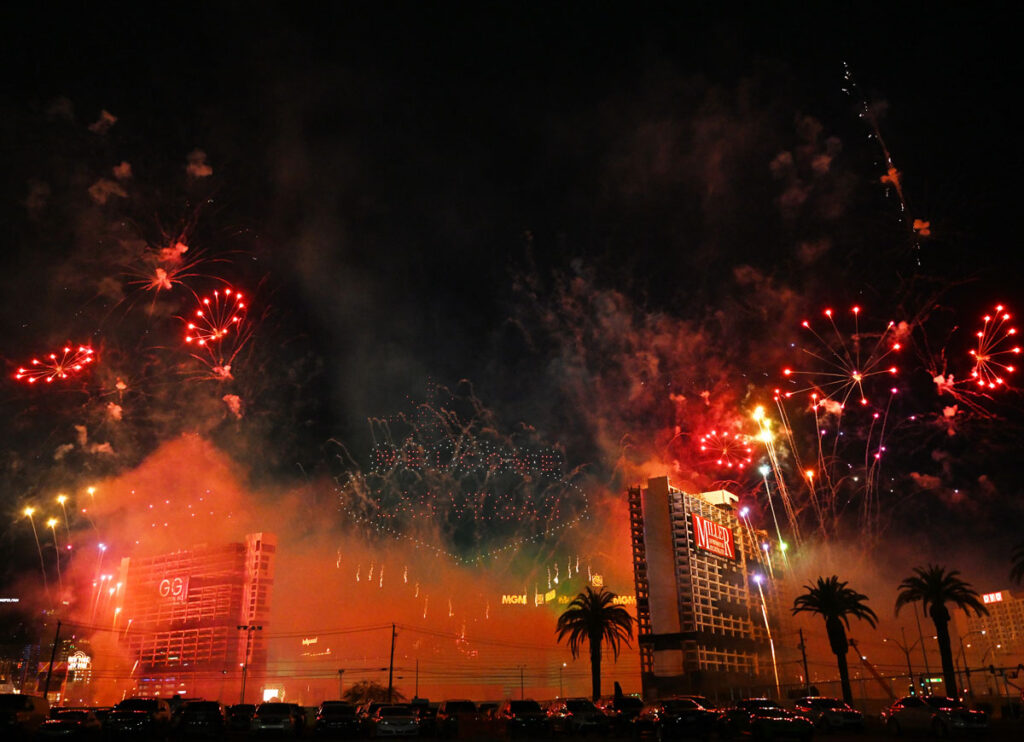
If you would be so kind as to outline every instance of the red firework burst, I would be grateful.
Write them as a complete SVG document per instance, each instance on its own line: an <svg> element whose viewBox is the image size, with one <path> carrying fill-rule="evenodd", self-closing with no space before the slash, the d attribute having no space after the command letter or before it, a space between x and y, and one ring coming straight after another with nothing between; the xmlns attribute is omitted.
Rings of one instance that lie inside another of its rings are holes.
<svg viewBox="0 0 1024 742"><path fill-rule="evenodd" d="M865 407L869 401L863 385L867 379L882 375L896 376L898 372L896 365L889 365L886 358L901 349L901 345L895 338L895 322L890 322L878 336L862 334L859 325L860 307L854 307L850 310L854 317L854 332L848 338L841 333L833 318L833 312L830 308L823 311L832 329L832 336L827 339L818 334L807 320L801 323L817 341L817 346L800 348L801 352L814 360L813 368L805 370L785 368L782 374L795 382L798 377L804 377L808 386L781 392L786 399L803 392L810 392L815 400L828 400L843 407L854 394Z"/></svg>
<svg viewBox="0 0 1024 742"><path fill-rule="evenodd" d="M59 353L51 353L41 359L37 358L32 359L28 368L19 368L14 378L32 384L42 381L46 383L51 383L56 380L63 380L78 374L94 361L94 352L92 348L85 346L73 346L69 344L61 349Z"/></svg>
<svg viewBox="0 0 1024 742"><path fill-rule="evenodd" d="M1012 342L1016 339L1017 329L1008 325L1012 317L1003 305L996 305L993 315L984 315L982 328L976 333L978 343L976 348L969 351L975 363L970 375L974 384L981 388L995 389L1006 384L1002 374L1013 374L1016 367L1006 362L1011 358L1020 354L1021 350L1019 346L1013 346Z"/></svg>
<svg viewBox="0 0 1024 742"><path fill-rule="evenodd" d="M706 462L712 462L720 468L741 470L752 462L752 448L749 436L741 433L731 433L723 431L712 430L698 438L699 449Z"/></svg>
<svg viewBox="0 0 1024 742"><path fill-rule="evenodd" d="M231 364L247 340L250 334L246 321L247 306L242 293L230 288L215 291L208 297L198 299L199 305L192 315L192 321L186 321L185 344L196 346L205 352L205 356L192 355L210 367L215 377L222 379L231 379Z"/></svg>

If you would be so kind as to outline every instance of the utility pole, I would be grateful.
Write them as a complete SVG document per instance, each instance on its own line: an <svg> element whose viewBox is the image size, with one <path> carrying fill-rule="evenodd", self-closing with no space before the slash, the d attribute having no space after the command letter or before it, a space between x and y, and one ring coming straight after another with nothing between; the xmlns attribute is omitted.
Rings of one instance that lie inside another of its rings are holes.
<svg viewBox="0 0 1024 742"><path fill-rule="evenodd" d="M244 704L246 682L248 665L250 660L250 655L251 639L253 631L258 631L263 629L262 625L245 624L236 626L237 630L246 632L246 638L242 669L242 678L240 699L240 703Z"/></svg>
<svg viewBox="0 0 1024 742"><path fill-rule="evenodd" d="M391 650L390 655L389 672L388 695L388 704L392 704L393 688L394 652L395 648L396 628L393 622L392 627Z"/></svg>
<svg viewBox="0 0 1024 742"><path fill-rule="evenodd" d="M419 661L417 657L415 668L415 683L414 698L418 698L418 689L419 667Z"/></svg>
<svg viewBox="0 0 1024 742"><path fill-rule="evenodd" d="M44 690L43 697L48 699L48 693L50 685L52 672L59 640L61 625L61 621L58 620L48 669L44 686Z"/></svg>
<svg viewBox="0 0 1024 742"><path fill-rule="evenodd" d="M521 700L525 699L524 698L524 670L525 666L520 664L519 668L520 672L520 678Z"/></svg>
<svg viewBox="0 0 1024 742"><path fill-rule="evenodd" d="M806 651L806 647L802 631L802 628L799 628L800 643L798 648L801 650L805 681L805 690L808 695L810 695L810 683L808 665Z"/></svg>
<svg viewBox="0 0 1024 742"><path fill-rule="evenodd" d="M343 675L345 671L344 669L340 669L336 672L338 672L338 677L339 687L338 698L341 699L343 698Z"/></svg>

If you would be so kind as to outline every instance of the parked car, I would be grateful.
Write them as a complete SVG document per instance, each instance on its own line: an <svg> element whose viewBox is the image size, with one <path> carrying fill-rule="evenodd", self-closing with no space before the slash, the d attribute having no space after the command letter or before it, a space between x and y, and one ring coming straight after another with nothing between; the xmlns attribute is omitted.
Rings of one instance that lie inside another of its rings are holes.
<svg viewBox="0 0 1024 742"><path fill-rule="evenodd" d="M26 694L10 693L0 694L0 732L9 737L35 732L44 721L48 718L50 709L49 702L44 697Z"/></svg>
<svg viewBox="0 0 1024 742"><path fill-rule="evenodd" d="M227 712L227 724L229 729L233 731L249 731L251 725L251 721L256 708L256 704L236 704L228 707Z"/></svg>
<svg viewBox="0 0 1024 742"><path fill-rule="evenodd" d="M743 699L721 712L718 721L718 730L721 737L728 738L747 734L756 738L787 738L803 740L809 740L813 737L814 727L809 719L795 712L784 709L775 702L765 698Z"/></svg>
<svg viewBox="0 0 1024 742"><path fill-rule="evenodd" d="M982 732L988 730L989 722L987 715L981 711L968 709L958 700L942 696L907 696L899 699L881 713L881 717L886 729L893 734L899 734L905 731L926 731L938 736L948 736L955 732Z"/></svg>
<svg viewBox="0 0 1024 742"><path fill-rule="evenodd" d="M168 701L156 698L132 697L121 701L107 714L103 727L108 736L119 737L152 737L166 735L169 728L171 713Z"/></svg>
<svg viewBox="0 0 1024 742"><path fill-rule="evenodd" d="M476 705L473 701L465 699L457 699L453 700L445 700L439 705L435 720L437 734L443 738L452 738L458 736L459 725L473 724L481 719Z"/></svg>
<svg viewBox="0 0 1024 742"><path fill-rule="evenodd" d="M304 719L300 720L294 704L282 702L264 702L257 706L252 718L249 730L254 734L278 733L288 736L296 736L301 730Z"/></svg>
<svg viewBox="0 0 1024 742"><path fill-rule="evenodd" d="M360 721L362 728L363 735L368 735L372 733L372 721L378 709L385 705L390 705L383 702L377 701L368 701L361 705L357 710L357 715Z"/></svg>
<svg viewBox="0 0 1024 742"><path fill-rule="evenodd" d="M58 708L51 718L43 722L38 728L37 735L40 739L76 739L100 733L101 724L95 713L88 709L81 708L65 709Z"/></svg>
<svg viewBox="0 0 1024 742"><path fill-rule="evenodd" d="M219 702L213 701L196 700L184 703L178 710L175 732L183 736L222 736L227 726L224 708Z"/></svg>
<svg viewBox="0 0 1024 742"><path fill-rule="evenodd" d="M608 718L610 727L615 731L620 733L631 728L633 720L637 717L644 707L644 703L642 699L636 696L624 695L618 698L606 698L599 701L597 706Z"/></svg>
<svg viewBox="0 0 1024 742"><path fill-rule="evenodd" d="M499 702L493 701L486 701L478 704L477 709L482 719L483 718L492 718L501 705Z"/></svg>
<svg viewBox="0 0 1024 742"><path fill-rule="evenodd" d="M314 731L316 735L344 738L358 736L361 730L361 723L357 715L357 709L353 704L342 701L324 701L318 709L315 720Z"/></svg>
<svg viewBox="0 0 1024 742"><path fill-rule="evenodd" d="M854 709L842 699L816 696L806 696L795 700L795 709L810 719L822 731L837 729L863 730L865 725L862 713Z"/></svg>
<svg viewBox="0 0 1024 742"><path fill-rule="evenodd" d="M494 718L503 722L509 736L533 738L547 734L550 727L547 714L535 700L530 699L506 701L494 714Z"/></svg>
<svg viewBox="0 0 1024 742"><path fill-rule="evenodd" d="M560 733L587 733L591 732L606 733L609 727L608 718L591 700L584 698L574 698L554 702L548 709L547 713L552 732Z"/></svg>
<svg viewBox="0 0 1024 742"><path fill-rule="evenodd" d="M696 737L707 737L715 729L717 718L716 712L705 708L691 698L669 698L645 706L632 722L634 737L638 738L649 732L655 739L676 739Z"/></svg>
<svg viewBox="0 0 1024 742"><path fill-rule="evenodd" d="M418 714L410 705L386 705L378 708L371 720L371 736L375 737L396 736L418 736L420 731Z"/></svg>

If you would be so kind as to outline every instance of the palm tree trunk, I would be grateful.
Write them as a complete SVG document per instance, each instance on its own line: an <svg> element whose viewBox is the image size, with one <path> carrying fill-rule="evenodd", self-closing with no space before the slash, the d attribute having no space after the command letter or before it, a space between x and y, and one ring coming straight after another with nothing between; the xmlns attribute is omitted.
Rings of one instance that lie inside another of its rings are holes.
<svg viewBox="0 0 1024 742"><path fill-rule="evenodd" d="M590 637L590 650L593 702L599 700L601 692L601 637L596 638Z"/></svg>
<svg viewBox="0 0 1024 742"><path fill-rule="evenodd" d="M941 658L946 695L952 698L958 698L957 682L948 626L950 618L949 613L943 604L929 610L936 629L936 636Z"/></svg>
<svg viewBox="0 0 1024 742"><path fill-rule="evenodd" d="M853 700L852 691L850 684L848 667L845 653L836 653L838 667L843 698L845 702L852 705Z"/></svg>

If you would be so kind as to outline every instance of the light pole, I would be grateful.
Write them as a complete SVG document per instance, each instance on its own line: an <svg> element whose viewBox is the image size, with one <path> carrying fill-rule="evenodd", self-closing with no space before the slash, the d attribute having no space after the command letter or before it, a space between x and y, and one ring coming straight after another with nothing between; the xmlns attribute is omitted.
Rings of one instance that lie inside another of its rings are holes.
<svg viewBox="0 0 1024 742"><path fill-rule="evenodd" d="M902 650L905 655L906 660L911 693L916 696L916 690L910 656L910 652L920 641L920 639L916 641L908 646L906 642L905 628L901 626L901 632L903 640L902 643L894 639L887 637L883 637L883 642L892 642Z"/></svg>
<svg viewBox="0 0 1024 742"><path fill-rule="evenodd" d="M257 631L261 631L263 627L261 625L245 624L236 625L237 630L246 632L246 637L242 668L242 678L240 700L240 704L244 704L246 682L247 678L247 671L250 658L250 651L252 632Z"/></svg>
<svg viewBox="0 0 1024 742"><path fill-rule="evenodd" d="M343 698L343 675L345 671L344 669L340 669L336 672L338 672L338 677L339 689L338 698L341 699Z"/></svg>
<svg viewBox="0 0 1024 742"><path fill-rule="evenodd" d="M964 635L959 636L959 640L965 675L969 695L972 697L974 696L970 675L970 670L969 663L966 657L964 639L976 634L979 635L986 635L986 630L981 630L979 631L971 631Z"/></svg>
<svg viewBox="0 0 1024 742"><path fill-rule="evenodd" d="M525 665L516 665L519 670L520 678L520 682L521 700L525 699L524 698L524 673Z"/></svg>
<svg viewBox="0 0 1024 742"><path fill-rule="evenodd" d="M559 698L564 697L563 682L563 672L568 663L563 662L559 668Z"/></svg>

